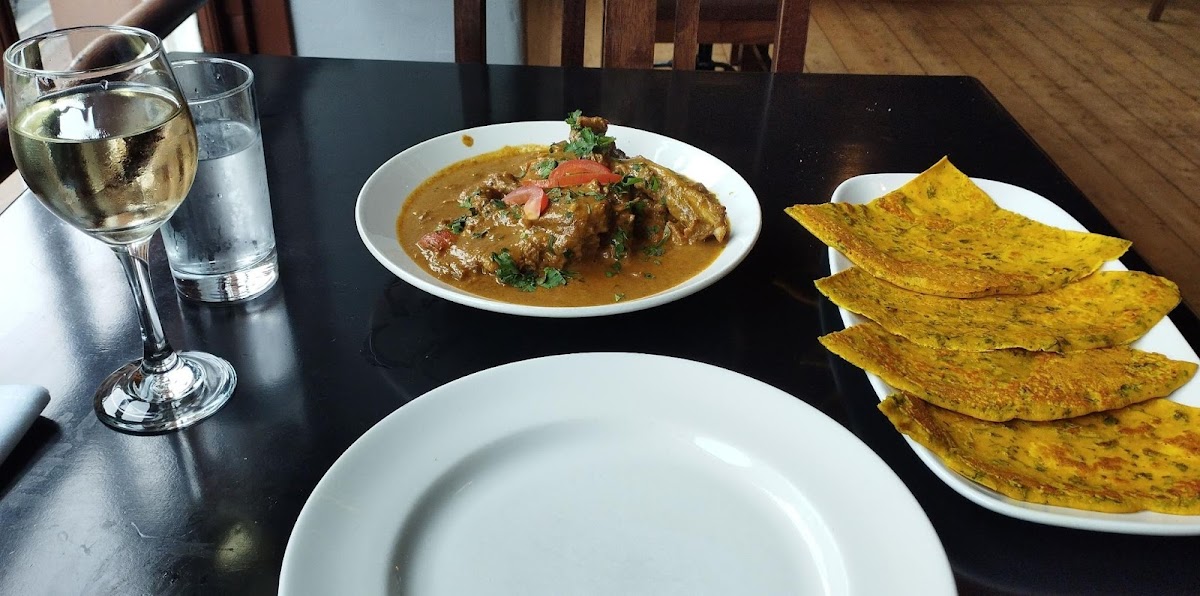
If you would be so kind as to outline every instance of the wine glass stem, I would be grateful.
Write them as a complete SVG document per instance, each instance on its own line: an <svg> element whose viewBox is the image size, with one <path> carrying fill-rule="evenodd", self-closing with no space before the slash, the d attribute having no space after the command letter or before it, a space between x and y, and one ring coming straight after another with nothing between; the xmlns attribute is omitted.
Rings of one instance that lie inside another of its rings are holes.
<svg viewBox="0 0 1200 596"><path fill-rule="evenodd" d="M125 245L112 247L125 272L127 280L134 295L141 328L144 353L141 366L145 373L162 373L172 369L178 364L178 357L165 337L155 304L149 275L148 254L149 238Z"/></svg>

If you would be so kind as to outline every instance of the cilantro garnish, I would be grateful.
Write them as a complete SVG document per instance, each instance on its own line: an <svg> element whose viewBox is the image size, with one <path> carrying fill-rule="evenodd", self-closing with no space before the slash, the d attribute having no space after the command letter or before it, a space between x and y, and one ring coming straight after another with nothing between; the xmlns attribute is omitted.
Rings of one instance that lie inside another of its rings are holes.
<svg viewBox="0 0 1200 596"><path fill-rule="evenodd" d="M565 152L571 153L580 158L582 158L611 146L615 143L615 138L605 135L596 135L591 129L585 128L579 128L578 137L567 145L564 149Z"/></svg>
<svg viewBox="0 0 1200 596"><path fill-rule="evenodd" d="M453 234L457 235L462 233L469 217L469 215L465 215L457 218L449 224L448 228Z"/></svg>
<svg viewBox="0 0 1200 596"><path fill-rule="evenodd" d="M534 165L534 172L540 179L546 179L558 164L557 160L551 159L546 159Z"/></svg>
<svg viewBox="0 0 1200 596"><path fill-rule="evenodd" d="M507 248L498 253L492 253L491 258L497 266L496 274L497 280L501 283L525 292L533 292L538 287L549 289L565 285L574 274L570 272L546 266L540 274L522 271L517 266Z"/></svg>
<svg viewBox="0 0 1200 596"><path fill-rule="evenodd" d="M567 277L561 270L547 266L537 280L537 285L548 289L565 285L567 282Z"/></svg>
<svg viewBox="0 0 1200 596"><path fill-rule="evenodd" d="M628 252L628 248L627 244L628 236L625 230L618 228L614 233L610 242L614 248L613 255L615 259L619 260L625 257Z"/></svg>
<svg viewBox="0 0 1200 596"><path fill-rule="evenodd" d="M644 179L630 174L625 174L621 180L613 184L612 187L613 191L620 193L630 192L638 183L644 183Z"/></svg>
<svg viewBox="0 0 1200 596"><path fill-rule="evenodd" d="M521 271L513 260L509 251L506 247L499 253L491 253L491 259L497 266L496 277L499 282L525 292L533 292L536 288L536 282L534 275Z"/></svg>
<svg viewBox="0 0 1200 596"><path fill-rule="evenodd" d="M664 230L662 237L656 244L648 246L643 249L644 254L651 257L659 257L663 255L665 251L664 244L670 236L670 229L669 227Z"/></svg>

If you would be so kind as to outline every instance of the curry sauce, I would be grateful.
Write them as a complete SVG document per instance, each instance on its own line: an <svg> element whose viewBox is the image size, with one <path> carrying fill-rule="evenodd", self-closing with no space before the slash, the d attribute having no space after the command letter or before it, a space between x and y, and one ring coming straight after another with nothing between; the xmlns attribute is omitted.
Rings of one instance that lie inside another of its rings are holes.
<svg viewBox="0 0 1200 596"><path fill-rule="evenodd" d="M486 298L523 305L564 307L602 305L649 296L681 284L707 267L721 251L729 229L723 206L703 186L641 157L626 158L604 134L607 122L573 115L570 141L548 146L513 146L455 163L432 175L408 196L396 221L397 237L404 250L428 272L459 289Z"/></svg>

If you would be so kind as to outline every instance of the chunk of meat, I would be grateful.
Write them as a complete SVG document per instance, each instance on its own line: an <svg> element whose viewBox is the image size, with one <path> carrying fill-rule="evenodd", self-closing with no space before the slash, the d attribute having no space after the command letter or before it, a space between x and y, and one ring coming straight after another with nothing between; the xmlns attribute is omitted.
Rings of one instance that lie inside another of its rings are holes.
<svg viewBox="0 0 1200 596"><path fill-rule="evenodd" d="M576 122L580 127L589 129L594 133L598 135L602 135L607 133L609 123L605 118L597 116L581 116L577 118Z"/></svg>
<svg viewBox="0 0 1200 596"><path fill-rule="evenodd" d="M673 242L694 244L713 238L723 243L729 232L730 226L725 207L718 202L704 186L647 159L641 157L625 161L626 164L640 164L654 173L660 181L659 196L665 201L671 220L667 225L671 228Z"/></svg>
<svg viewBox="0 0 1200 596"><path fill-rule="evenodd" d="M507 249L515 265L522 270L539 271L546 267L565 268L569 259L592 259L604 252L603 239L611 230L615 219L614 208L607 200L584 197L578 199L550 204L536 220L524 218L524 204L506 207L490 204L479 212L479 217L465 226L460 234L452 237L452 244L443 251L423 250L433 271L459 279L478 273L493 274L498 267L490 255Z"/></svg>
<svg viewBox="0 0 1200 596"><path fill-rule="evenodd" d="M492 201L500 200L518 187L520 183L516 176L508 172L496 172L488 175L481 184L463 190L459 196L459 204L469 206L481 212L485 205Z"/></svg>

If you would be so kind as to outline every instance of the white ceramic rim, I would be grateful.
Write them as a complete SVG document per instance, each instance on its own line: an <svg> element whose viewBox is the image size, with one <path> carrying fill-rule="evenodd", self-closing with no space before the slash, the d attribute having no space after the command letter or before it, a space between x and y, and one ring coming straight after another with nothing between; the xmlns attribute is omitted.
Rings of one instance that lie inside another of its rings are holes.
<svg viewBox="0 0 1200 596"><path fill-rule="evenodd" d="M469 375L434 389L393 412L357 439L326 473L310 495L295 524L283 558L279 594L289 596L323 593L335 585L345 593L385 593L394 564L392 548L424 492L460 463L492 449L504 439L557 422L651 425L670 437L684 429L729 445L733 450L767 466L797 487L803 500L818 514L820 531L836 541L831 550L817 553L832 574L832 593L863 594L896 593L954 594L954 578L939 539L916 499L882 459L844 427L801 400L753 378L707 364L672 357L629 353L587 353L552 356L507 364ZM549 375L555 382L531 385L523 380ZM729 460L729 465L739 469L745 462ZM629 375L611 375L610 370L628 371Z"/></svg>
<svg viewBox="0 0 1200 596"><path fill-rule="evenodd" d="M385 176L415 154L443 144L461 144L463 135L476 138L477 154L499 149L501 146L479 146L478 136L500 133L510 140L507 145L518 145L564 139L568 131L565 123L558 121L532 121L488 125L444 134L415 145L391 158L377 169L364 184L355 205L355 221L362 241L369 251L383 266L409 284L428 293L462 305L500 313L529 316L566 318L613 315L646 309L678 300L706 288L728 274L750 253L761 230L761 208L753 190L740 174L710 154L686 143L652 132L614 125L609 127L609 134L617 139L617 144L631 156L647 152L649 142L689 155L690 159L704 166L701 176L690 176L714 191L727 209L731 222L731 234L724 249L713 263L693 277L676 286L646 297L596 306L566 307L528 306L489 299L465 292L428 274L400 247L395 235L395 218L408 194L397 198L393 215L386 230L365 214L370 202L389 200L376 194ZM413 181L413 187L434 173L436 169ZM543 136L531 138L530 131L537 132ZM439 169L457 161L440 164ZM715 179L721 181L717 186L710 183ZM547 130L558 136L546 136Z"/></svg>
<svg viewBox="0 0 1200 596"><path fill-rule="evenodd" d="M1200 516L1174 515L1147 511L1132 513L1104 513L1031 503L1015 500L969 480L946 467L936 455L905 435L910 446L931 471L955 491L978 505L1007 516L1037 523L1085 530L1144 535L1200 535ZM971 178L1002 207L1047 224L1075 231L1089 231L1059 206L1038 194L1012 184L979 178ZM856 176L845 181L835 189L831 202L864 203L902 186L917 175L912 173L881 173ZM1200 358L1167 316L1132 346L1142 350L1161 353L1174 359L1200 362ZM1169 399L1200 408L1200 382L1193 380L1172 394ZM837 273L851 266L850 260L831 247L828 251L831 273ZM865 373L881 402L895 390L874 374ZM839 307L842 322L848 327L868 320ZM1105 263L1101 270L1123 271L1128 269L1119 260Z"/></svg>

